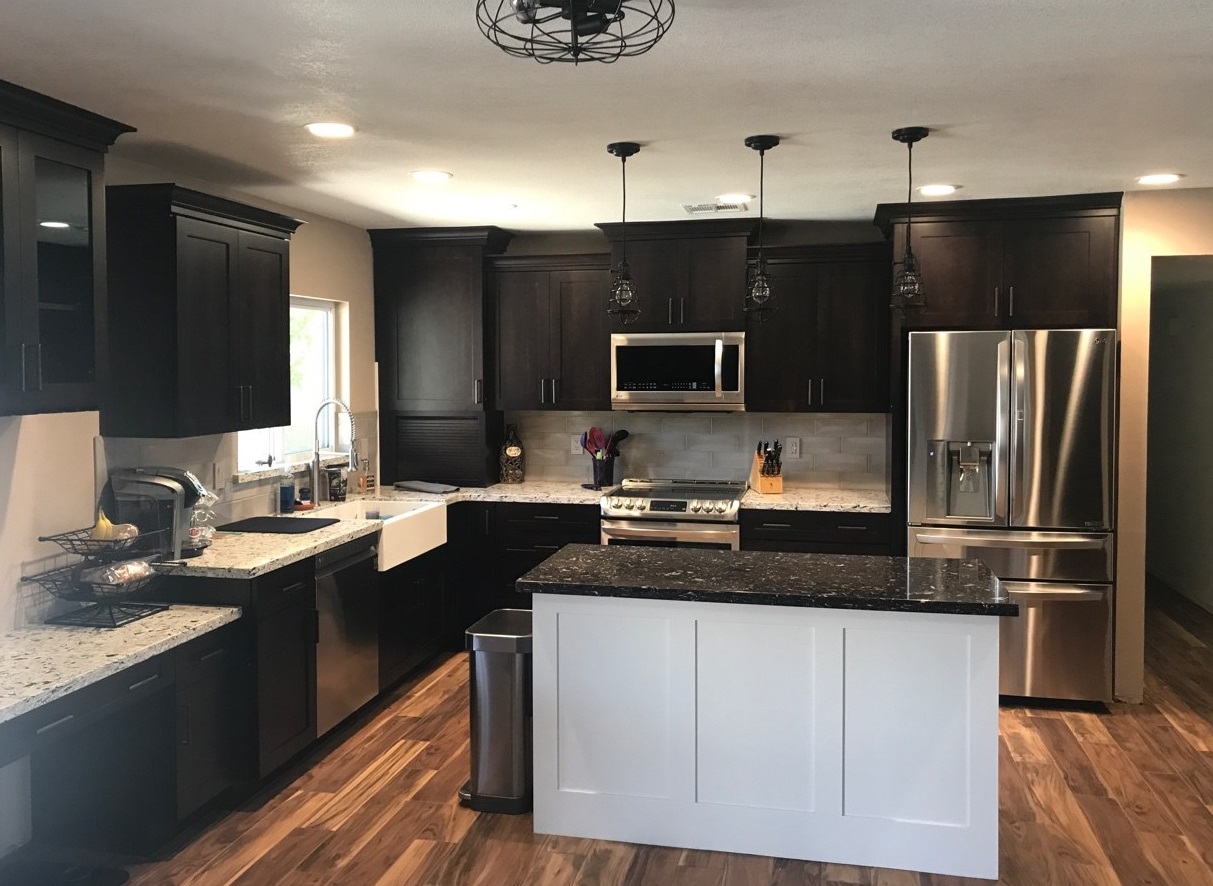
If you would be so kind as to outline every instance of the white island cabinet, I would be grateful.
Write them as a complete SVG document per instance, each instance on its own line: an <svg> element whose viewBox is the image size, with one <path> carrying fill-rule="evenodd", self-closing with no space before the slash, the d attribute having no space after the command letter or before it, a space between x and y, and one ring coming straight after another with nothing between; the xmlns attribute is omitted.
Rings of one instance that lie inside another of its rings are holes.
<svg viewBox="0 0 1213 886"><path fill-rule="evenodd" d="M893 558L570 546L522 579L518 588L534 593L534 824L536 832L996 879L998 855L998 618L1015 612L992 575L978 561L909 561Z"/></svg>

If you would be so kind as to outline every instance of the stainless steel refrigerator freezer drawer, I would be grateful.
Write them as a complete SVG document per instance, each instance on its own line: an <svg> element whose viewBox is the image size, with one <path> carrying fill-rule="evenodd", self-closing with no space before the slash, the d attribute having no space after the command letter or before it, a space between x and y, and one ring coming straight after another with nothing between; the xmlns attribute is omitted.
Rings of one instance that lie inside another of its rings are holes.
<svg viewBox="0 0 1213 886"><path fill-rule="evenodd" d="M1019 617L1002 617L1000 627L1000 694L1070 700L1108 701L1112 700L1112 626L1113 586L1102 585L1031 582L1003 582L1003 588L1020 608Z"/></svg>
<svg viewBox="0 0 1213 886"><path fill-rule="evenodd" d="M1113 533L1095 533L1016 530L986 530L943 527L909 526L907 540L908 557L916 557L982 559L1000 579L1024 581L1038 580L1107 583L1113 581Z"/></svg>

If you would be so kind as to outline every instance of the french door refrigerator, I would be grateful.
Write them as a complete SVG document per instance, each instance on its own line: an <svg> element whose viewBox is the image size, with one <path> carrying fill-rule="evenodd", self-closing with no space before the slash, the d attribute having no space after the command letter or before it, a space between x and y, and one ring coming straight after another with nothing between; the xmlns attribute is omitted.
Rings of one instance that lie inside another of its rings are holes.
<svg viewBox="0 0 1213 886"><path fill-rule="evenodd" d="M1117 362L1116 331L1111 329L918 332L909 333L907 550L910 557L956 557L984 559L1021 610L1018 617L1004 617L1001 622L1000 691L1004 695L1087 700L1112 699L1112 634L1114 597L1113 486Z"/></svg>

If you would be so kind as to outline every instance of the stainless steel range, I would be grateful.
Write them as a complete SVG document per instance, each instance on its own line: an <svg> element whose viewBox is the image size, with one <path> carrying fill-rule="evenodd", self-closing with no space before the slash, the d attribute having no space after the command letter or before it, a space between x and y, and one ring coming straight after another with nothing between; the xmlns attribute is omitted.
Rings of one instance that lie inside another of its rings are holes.
<svg viewBox="0 0 1213 886"><path fill-rule="evenodd" d="M740 502L748 485L743 481L708 481L660 479L625 479L622 484L605 492L601 499L601 544L708 548L737 550L739 546L739 518Z"/></svg>

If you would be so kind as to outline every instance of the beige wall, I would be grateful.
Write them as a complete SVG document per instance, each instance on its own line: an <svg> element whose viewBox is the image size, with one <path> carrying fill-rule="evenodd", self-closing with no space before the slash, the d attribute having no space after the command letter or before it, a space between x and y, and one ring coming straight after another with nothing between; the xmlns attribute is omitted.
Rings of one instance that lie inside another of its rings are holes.
<svg viewBox="0 0 1213 886"><path fill-rule="evenodd" d="M1213 188L1126 193L1123 208L1120 317L1121 351L1120 438L1118 480L1116 695L1123 700L1138 701L1142 697L1144 665L1144 602L1146 515L1147 434L1150 321L1151 265L1155 256L1213 254Z"/></svg>

